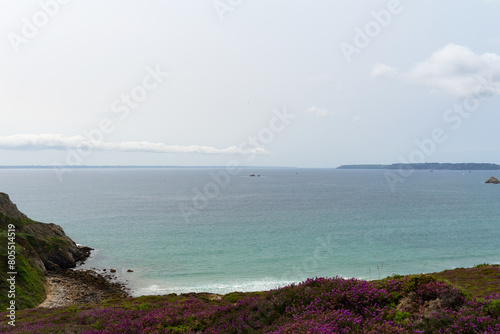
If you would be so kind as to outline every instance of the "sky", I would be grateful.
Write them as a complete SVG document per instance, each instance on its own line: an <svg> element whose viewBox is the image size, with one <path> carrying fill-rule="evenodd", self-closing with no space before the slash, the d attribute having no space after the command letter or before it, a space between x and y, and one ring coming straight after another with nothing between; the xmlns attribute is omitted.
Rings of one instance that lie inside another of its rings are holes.
<svg viewBox="0 0 500 334"><path fill-rule="evenodd" d="M500 163L500 112L500 0L358 0L354 1L322 0L295 1L285 0L106 0L4 0L0 5L0 165L123 165L222 166L236 162L240 165L333 168L343 164L446 162L483 162Z"/></svg>

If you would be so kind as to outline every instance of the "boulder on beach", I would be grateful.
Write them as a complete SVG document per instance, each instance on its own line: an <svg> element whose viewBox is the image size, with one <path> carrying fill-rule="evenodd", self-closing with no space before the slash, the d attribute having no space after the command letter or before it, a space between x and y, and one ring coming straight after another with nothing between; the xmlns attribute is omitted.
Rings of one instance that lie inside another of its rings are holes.
<svg viewBox="0 0 500 334"><path fill-rule="evenodd" d="M489 179L484 183L499 184L500 184L500 181L496 178L492 176L493 177L489 177L491 178Z"/></svg>

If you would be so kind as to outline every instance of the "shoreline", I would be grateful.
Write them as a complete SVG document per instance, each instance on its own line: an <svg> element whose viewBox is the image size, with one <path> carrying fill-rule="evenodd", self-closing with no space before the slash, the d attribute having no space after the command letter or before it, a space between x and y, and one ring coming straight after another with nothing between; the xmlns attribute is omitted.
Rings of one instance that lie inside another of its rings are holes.
<svg viewBox="0 0 500 334"><path fill-rule="evenodd" d="M88 269L68 269L55 272L48 272L46 275L47 281L46 285L47 293L47 298L36 307L50 309L60 307L65 307L78 304L98 303L105 300L131 298L135 298L131 294L126 284L118 281L112 282L118 278L112 275L104 275L94 270ZM498 278L492 279L497 282L489 285L496 293L500 293L500 281L496 281L500 276L500 264L476 265L471 268L461 268L449 269L444 271L424 274L444 278L450 281L450 283L466 288L477 295L477 289L467 285L470 282L465 282L462 276L466 273L475 271L480 272L483 267L498 268L494 269ZM221 294L209 292L181 292L174 295L195 296L201 296L210 300L221 300L226 294ZM266 292L267 290L246 292L238 291L228 293L243 295ZM152 296L168 296L162 294Z"/></svg>
<svg viewBox="0 0 500 334"><path fill-rule="evenodd" d="M257 333L280 332L349 332L378 333L382 332L407 333L424 332L428 333L443 332L470 332L471 327L480 333L500 333L500 320L498 307L500 300L500 266L485 263L469 268L457 268L431 274L395 275L373 283L361 280L354 281L337 277L309 279L296 286L289 286L279 290L250 293L237 292L224 295L205 293L172 294L147 297L114 299L98 303L90 303L58 308L20 310L16 316L18 329L11 330L11 324L0 324L0 332L30 333L35 332L57 333L104 332L108 333L190 332L196 333L215 332L253 332Z"/></svg>
<svg viewBox="0 0 500 334"><path fill-rule="evenodd" d="M46 281L47 297L37 308L53 308L73 305L77 304L98 302L109 299L118 299L130 297L129 291L125 284L118 282L112 282L113 277L110 275L105 276L93 270L87 269L67 269L58 271L46 273Z"/></svg>

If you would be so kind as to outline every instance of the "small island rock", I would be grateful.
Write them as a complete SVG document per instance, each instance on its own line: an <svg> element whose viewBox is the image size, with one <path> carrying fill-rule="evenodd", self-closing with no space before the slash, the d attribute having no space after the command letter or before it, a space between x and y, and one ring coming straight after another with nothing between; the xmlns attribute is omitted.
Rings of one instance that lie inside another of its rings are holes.
<svg viewBox="0 0 500 334"><path fill-rule="evenodd" d="M484 183L499 184L500 184L500 181L496 178L492 176L493 177L489 177L491 178L489 179Z"/></svg>

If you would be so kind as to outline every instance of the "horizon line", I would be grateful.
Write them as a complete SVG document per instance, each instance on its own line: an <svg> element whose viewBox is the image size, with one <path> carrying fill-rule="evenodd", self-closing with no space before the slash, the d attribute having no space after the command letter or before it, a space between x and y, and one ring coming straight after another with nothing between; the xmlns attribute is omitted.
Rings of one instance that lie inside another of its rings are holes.
<svg viewBox="0 0 500 334"><path fill-rule="evenodd" d="M70 168L75 169L82 168L226 168L229 166L217 165L203 165L199 166L195 165L0 165L0 169L14 169L19 168L30 169L38 169L36 168L45 169L57 169ZM236 166L239 168L284 168L297 169L302 167L288 166ZM337 168L335 167L325 167L328 168Z"/></svg>

